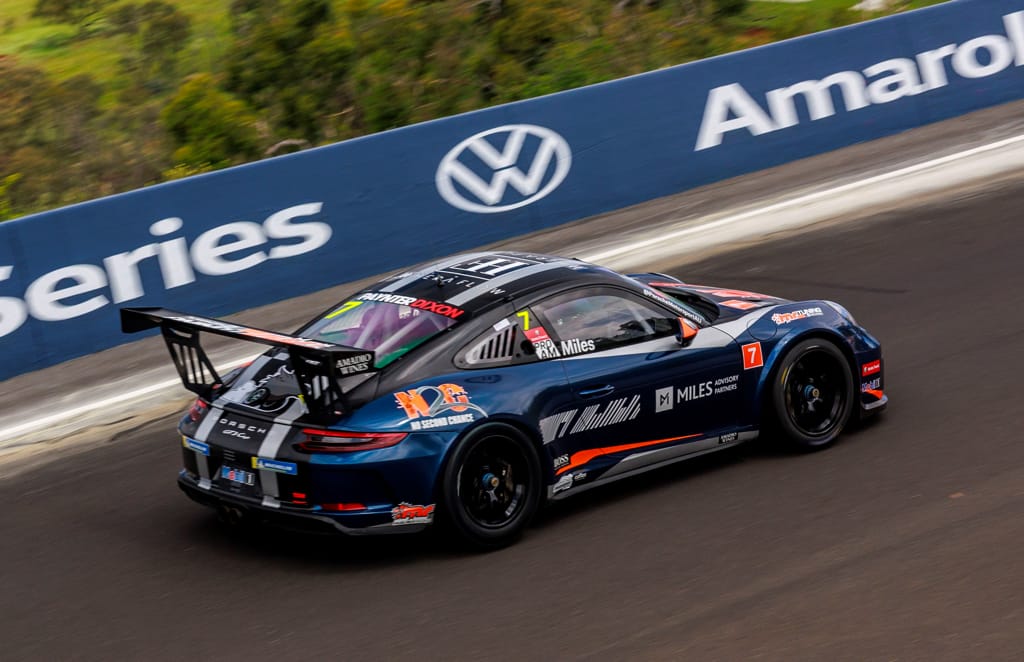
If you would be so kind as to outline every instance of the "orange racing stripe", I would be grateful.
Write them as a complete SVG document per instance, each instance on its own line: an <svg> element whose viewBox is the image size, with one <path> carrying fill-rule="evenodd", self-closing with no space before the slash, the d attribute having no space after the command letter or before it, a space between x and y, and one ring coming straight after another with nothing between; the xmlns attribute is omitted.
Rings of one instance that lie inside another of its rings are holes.
<svg viewBox="0 0 1024 662"><path fill-rule="evenodd" d="M883 390L866 390L862 392L868 394L875 396L877 399L881 400L883 396Z"/></svg>
<svg viewBox="0 0 1024 662"><path fill-rule="evenodd" d="M701 433L693 434L670 438L635 443L602 448L592 449L577 452L571 456L569 464L557 470L555 475L560 475L566 472L579 467L585 464L596 457L672 442L690 438L702 436Z"/></svg>

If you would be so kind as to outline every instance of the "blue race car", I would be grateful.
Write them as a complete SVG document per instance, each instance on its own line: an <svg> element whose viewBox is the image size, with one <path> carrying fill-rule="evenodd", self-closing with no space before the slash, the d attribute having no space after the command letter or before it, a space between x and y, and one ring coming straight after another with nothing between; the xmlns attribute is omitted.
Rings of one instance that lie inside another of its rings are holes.
<svg viewBox="0 0 1024 662"><path fill-rule="evenodd" d="M663 274L622 274L578 260L514 252L464 254L386 278L330 308L290 335L157 308L126 308L121 311L124 332L160 328L185 387L199 395L179 424L184 463L178 484L190 497L231 517L252 517L292 526L358 534L410 532L441 522L476 547L493 548L517 539L541 504L626 476L751 440L767 428L799 450L818 450L833 443L852 417L879 411L886 406L881 345L838 304L822 300L794 302L762 294L689 284ZM199 343L203 331L271 346L251 363L220 377Z"/></svg>

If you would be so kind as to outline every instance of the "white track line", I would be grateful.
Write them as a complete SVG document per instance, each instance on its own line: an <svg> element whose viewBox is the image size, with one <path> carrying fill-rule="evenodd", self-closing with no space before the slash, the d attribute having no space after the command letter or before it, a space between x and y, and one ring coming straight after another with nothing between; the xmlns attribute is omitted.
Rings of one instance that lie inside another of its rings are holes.
<svg viewBox="0 0 1024 662"><path fill-rule="evenodd" d="M67 424L67 422L113 405L124 405L126 401L139 400L162 391L181 387L181 381L177 378L157 382L146 386L94 401L52 414L33 419L15 426L5 427L0 435L0 449L16 444L7 444L6 442L30 433ZM230 370L252 359L251 353L245 358L232 360L224 363L223 369Z"/></svg>
<svg viewBox="0 0 1024 662"><path fill-rule="evenodd" d="M600 263L619 256L663 244L668 241L732 225L759 216L792 209L847 193L904 177L909 175L1010 146L1024 141L1024 134L995 142L853 182L752 209L716 220L660 234L654 238L634 242L611 249L587 255L582 258L587 261Z"/></svg>
<svg viewBox="0 0 1024 662"><path fill-rule="evenodd" d="M1023 134L867 178L737 213L715 220L661 233L656 237L636 241L584 256L585 261L601 263L657 246L664 246L668 241L735 225L761 216L794 209L918 173L1024 142ZM0 449L21 444L12 442L25 435L71 424L76 419L111 406L119 406L180 387L180 382L176 378L161 381L139 388L24 422L0 431ZM223 366L230 369L250 359L251 355L245 358L233 358ZM767 232L774 229L770 224L762 228ZM718 243L729 239L721 238Z"/></svg>

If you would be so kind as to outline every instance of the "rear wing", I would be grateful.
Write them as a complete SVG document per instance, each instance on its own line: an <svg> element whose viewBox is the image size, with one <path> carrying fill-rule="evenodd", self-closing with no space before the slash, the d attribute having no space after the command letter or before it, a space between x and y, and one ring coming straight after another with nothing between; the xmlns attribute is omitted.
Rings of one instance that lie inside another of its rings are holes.
<svg viewBox="0 0 1024 662"><path fill-rule="evenodd" d="M326 420L341 414L343 394L338 383L340 377L366 373L374 371L374 352L366 350L243 326L220 320L163 309L148 308L122 308L120 312L122 332L134 333L154 328L160 328L174 364L185 388L205 398L210 398L223 382L200 343L200 335L203 331L236 339L285 348L306 406L312 417Z"/></svg>

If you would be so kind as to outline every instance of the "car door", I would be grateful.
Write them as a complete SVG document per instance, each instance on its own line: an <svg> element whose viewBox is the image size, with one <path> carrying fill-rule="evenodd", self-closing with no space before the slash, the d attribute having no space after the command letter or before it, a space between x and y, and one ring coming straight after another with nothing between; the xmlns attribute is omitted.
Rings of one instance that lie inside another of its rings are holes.
<svg viewBox="0 0 1024 662"><path fill-rule="evenodd" d="M574 397L572 405L559 412L555 423L542 424L542 433L556 446L563 463L555 471L562 473L580 470L609 472L616 464L620 473L718 445L720 432L732 428L739 401L740 354L730 336L713 328L701 329L683 345L679 336L680 323L674 312L624 289L602 287L573 290L534 304L531 310L544 331L537 352L562 362Z"/></svg>
<svg viewBox="0 0 1024 662"><path fill-rule="evenodd" d="M488 382L491 386L492 399L487 402L489 413L511 416L534 424L572 407L575 398L569 385L563 365L538 351L528 337L531 331L529 310L515 311L510 305L504 316L476 336L456 354L455 365L462 370L470 372L462 379L468 383ZM549 480L554 474L554 456L541 453Z"/></svg>

